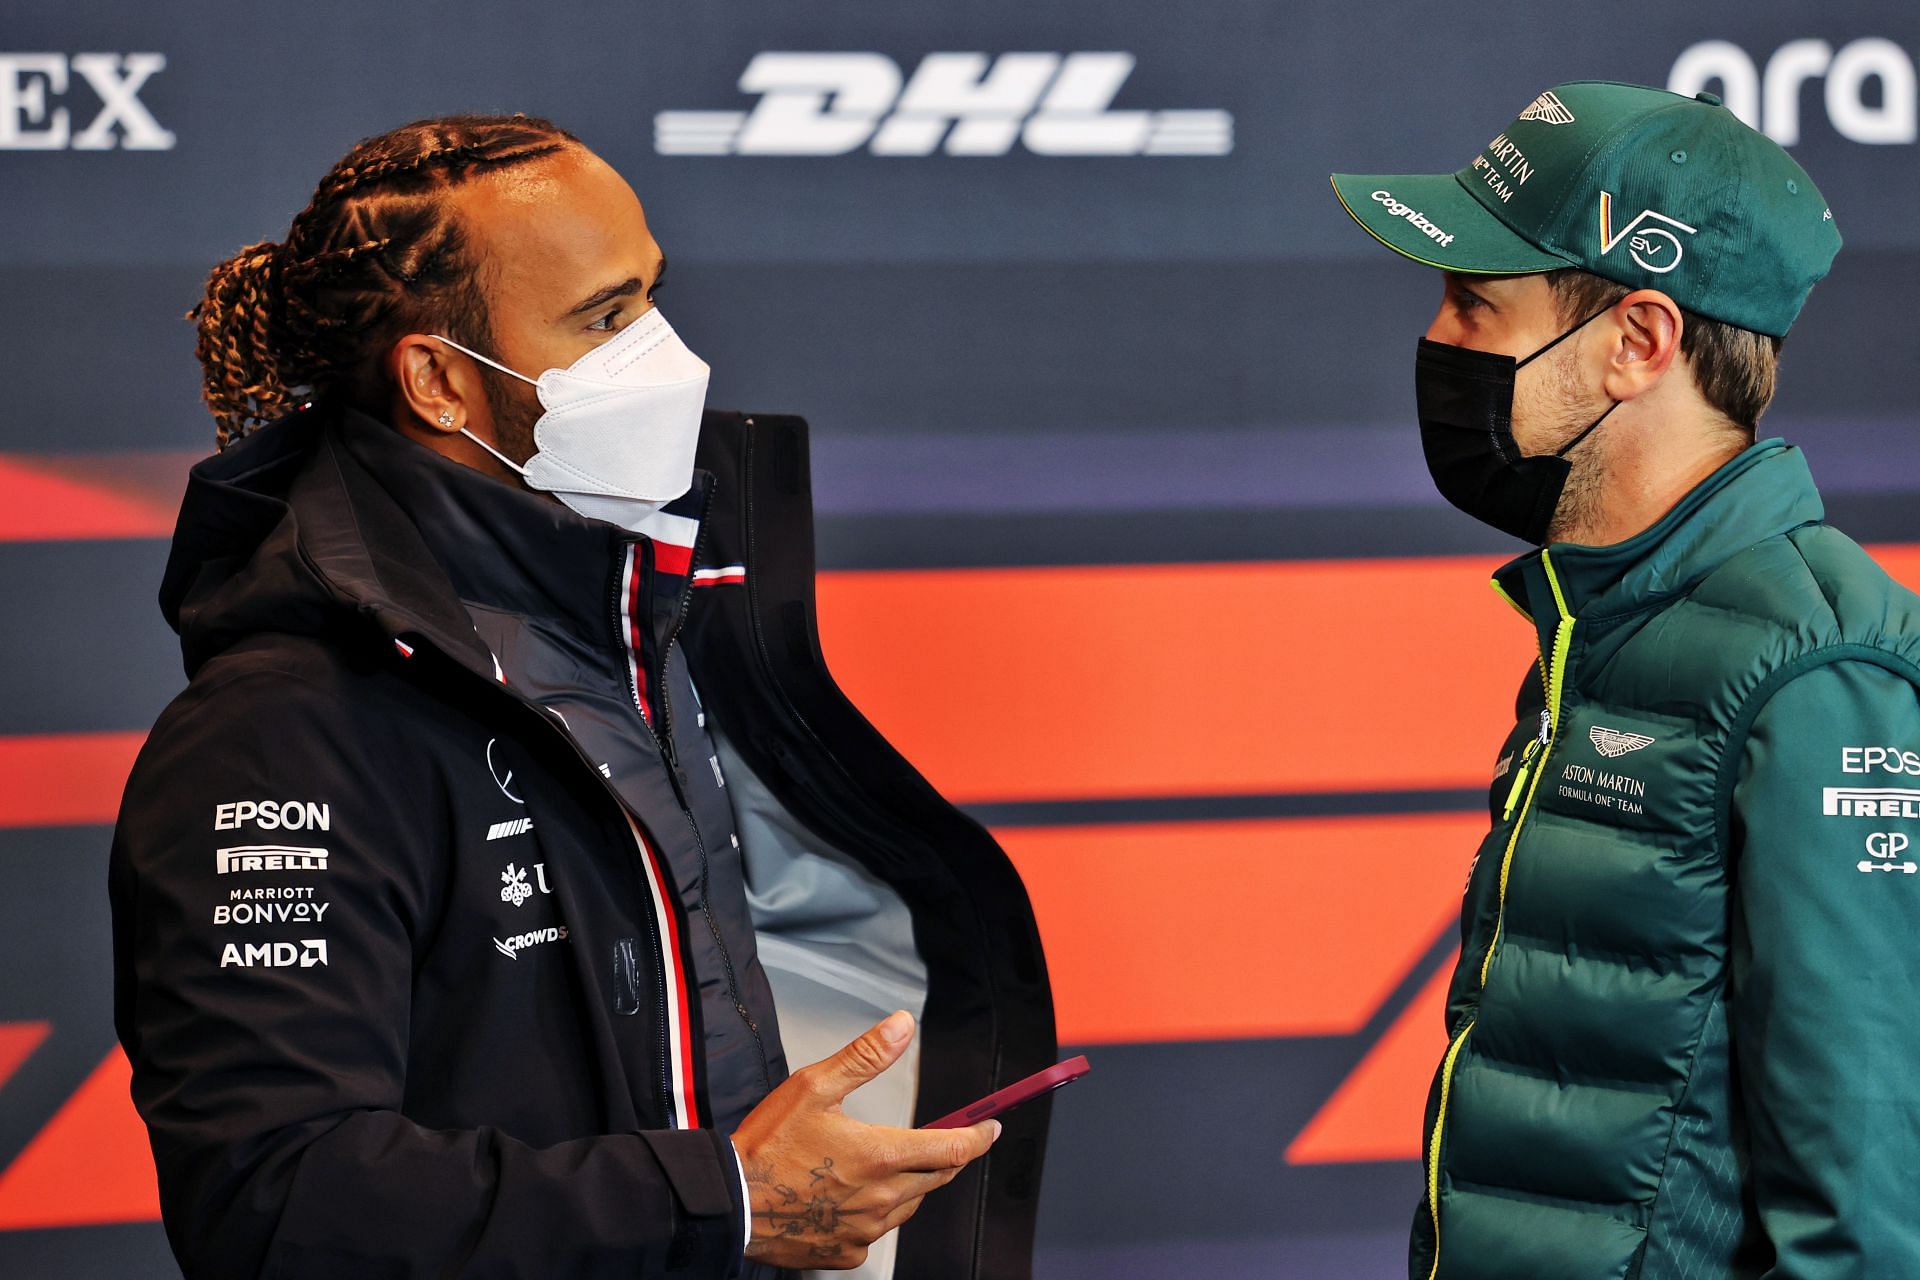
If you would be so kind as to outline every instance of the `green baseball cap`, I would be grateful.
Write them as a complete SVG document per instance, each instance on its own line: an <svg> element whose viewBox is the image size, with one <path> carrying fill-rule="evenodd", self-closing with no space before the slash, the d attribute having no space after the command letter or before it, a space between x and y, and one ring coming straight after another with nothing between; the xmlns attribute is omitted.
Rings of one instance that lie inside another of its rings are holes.
<svg viewBox="0 0 1920 1280"><path fill-rule="evenodd" d="M1517 275L1575 267L1630 287L1660 289L1689 311L1762 334L1784 336L1812 288L1826 274L1842 242L1827 203L1805 171L1780 146L1743 123L1711 93L1688 97L1644 86L1596 81L1560 84L1539 96L1467 166L1452 174L1331 177L1335 192L1353 219L1388 247L1423 264L1465 274Z"/></svg>

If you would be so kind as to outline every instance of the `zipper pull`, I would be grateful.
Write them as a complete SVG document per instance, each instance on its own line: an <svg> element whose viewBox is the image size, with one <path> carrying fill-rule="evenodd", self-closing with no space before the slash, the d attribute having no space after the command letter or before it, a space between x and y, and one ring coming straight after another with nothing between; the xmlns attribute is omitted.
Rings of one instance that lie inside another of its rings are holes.
<svg viewBox="0 0 1920 1280"><path fill-rule="evenodd" d="M1524 789L1532 768L1533 743L1529 743L1528 759L1517 769L1504 806L1503 821L1510 819Z"/></svg>
<svg viewBox="0 0 1920 1280"><path fill-rule="evenodd" d="M1543 710L1541 714L1541 726L1537 737L1527 742L1522 750L1520 767L1516 770L1504 808L1503 821L1511 818L1514 810L1522 795L1534 764L1544 751L1551 737L1551 722L1549 714Z"/></svg>

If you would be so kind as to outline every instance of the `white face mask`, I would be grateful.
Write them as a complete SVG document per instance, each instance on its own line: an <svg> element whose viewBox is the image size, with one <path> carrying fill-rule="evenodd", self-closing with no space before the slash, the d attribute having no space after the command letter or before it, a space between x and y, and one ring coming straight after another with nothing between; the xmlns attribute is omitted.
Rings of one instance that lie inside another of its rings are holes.
<svg viewBox="0 0 1920 1280"><path fill-rule="evenodd" d="M494 368L535 386L544 411L534 425L535 453L523 464L516 464L463 427L460 431L521 476L529 487L552 493L579 514L631 528L690 488L710 368L687 348L658 310L653 309L565 369L550 368L534 380L442 335L439 340Z"/></svg>

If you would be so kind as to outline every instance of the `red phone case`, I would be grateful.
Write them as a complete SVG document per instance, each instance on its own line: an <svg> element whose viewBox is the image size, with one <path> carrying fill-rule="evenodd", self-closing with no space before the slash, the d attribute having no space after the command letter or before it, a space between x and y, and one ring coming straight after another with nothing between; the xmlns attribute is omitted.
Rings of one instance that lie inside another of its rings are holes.
<svg viewBox="0 0 1920 1280"><path fill-rule="evenodd" d="M1063 1061L989 1095L963 1108L922 1126L925 1130L967 1127L996 1116L1081 1078L1091 1069L1086 1056L1082 1055Z"/></svg>

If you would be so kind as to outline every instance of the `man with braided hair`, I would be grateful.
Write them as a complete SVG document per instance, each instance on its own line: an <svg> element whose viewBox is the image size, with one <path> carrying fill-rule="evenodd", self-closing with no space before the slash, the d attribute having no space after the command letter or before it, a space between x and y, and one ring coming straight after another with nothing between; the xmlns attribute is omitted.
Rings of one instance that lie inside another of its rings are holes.
<svg viewBox="0 0 1920 1280"><path fill-rule="evenodd" d="M1050 1063L1056 1046L1045 968L1026 895L999 847L923 782L841 695L824 669L815 632L804 423L703 411L707 371L653 306L666 261L627 182L551 122L519 116L425 120L359 144L324 178L282 242L254 243L215 269L193 317L221 451L194 469L161 591L162 609L181 636L189 684L157 723L128 783L111 858L117 1024L155 1155L169 1241L188 1276L728 1277L790 1267L918 1277L1027 1277L1046 1108L962 1129L913 1129Z"/></svg>

